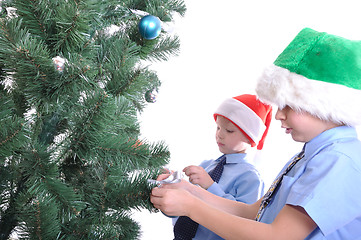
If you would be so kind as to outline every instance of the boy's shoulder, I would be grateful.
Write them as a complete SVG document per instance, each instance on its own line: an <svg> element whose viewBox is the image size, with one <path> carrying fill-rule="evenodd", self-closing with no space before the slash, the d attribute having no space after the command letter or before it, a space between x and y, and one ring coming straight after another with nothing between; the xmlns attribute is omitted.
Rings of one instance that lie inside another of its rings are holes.
<svg viewBox="0 0 361 240"><path fill-rule="evenodd" d="M361 142L357 135L356 129L352 127L340 126L329 130L323 133L314 139L308 144L306 144L306 149L308 146L313 154L317 154L321 153L329 155L333 155L336 157L341 157L347 159L352 159L357 162L361 166Z"/></svg>

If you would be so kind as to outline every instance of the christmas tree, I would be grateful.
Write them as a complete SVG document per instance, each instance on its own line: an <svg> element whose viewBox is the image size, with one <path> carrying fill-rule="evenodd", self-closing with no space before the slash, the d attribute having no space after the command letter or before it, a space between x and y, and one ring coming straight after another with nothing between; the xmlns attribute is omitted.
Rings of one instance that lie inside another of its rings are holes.
<svg viewBox="0 0 361 240"><path fill-rule="evenodd" d="M140 139L139 118L144 107L153 100L152 95L160 86L160 80L148 65L155 61L165 61L179 52L179 38L161 29L144 28L139 24L143 17L149 15L164 24L173 20L175 14L184 15L186 8L183 0L2 0L0 20L0 211L0 239L8 239L15 231L19 239L139 239L141 225L131 218L131 210L143 208L154 211L149 199L151 187L146 180L154 178L169 159L169 150L164 142L151 143L146 139ZM158 22L150 22L149 28ZM152 37L145 35L150 31Z"/></svg>

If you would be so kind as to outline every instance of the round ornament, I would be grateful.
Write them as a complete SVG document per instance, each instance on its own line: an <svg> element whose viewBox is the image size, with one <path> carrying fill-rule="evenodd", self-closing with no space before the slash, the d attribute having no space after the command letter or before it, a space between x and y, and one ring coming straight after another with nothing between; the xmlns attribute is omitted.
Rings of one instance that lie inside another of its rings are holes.
<svg viewBox="0 0 361 240"><path fill-rule="evenodd" d="M67 60L59 56L52 58L54 65L55 69L60 73L62 73L63 72L65 67L65 62L66 64Z"/></svg>
<svg viewBox="0 0 361 240"><path fill-rule="evenodd" d="M147 16L142 17L138 25L138 28L140 33L143 38L150 40L155 38L160 34L161 30L161 22L159 18L155 16L151 15L147 15Z"/></svg>
<svg viewBox="0 0 361 240"><path fill-rule="evenodd" d="M155 90L148 90L145 94L145 100L149 103L155 103L156 101L157 95L157 91Z"/></svg>

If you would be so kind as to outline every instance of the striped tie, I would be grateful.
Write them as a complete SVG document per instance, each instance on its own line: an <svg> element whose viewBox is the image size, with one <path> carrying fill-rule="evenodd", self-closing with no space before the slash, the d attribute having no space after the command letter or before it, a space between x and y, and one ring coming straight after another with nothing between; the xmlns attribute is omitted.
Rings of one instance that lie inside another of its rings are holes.
<svg viewBox="0 0 361 240"><path fill-rule="evenodd" d="M191 219L190 218L185 216L180 216L182 217L179 217L174 227L174 236L175 236L174 240L191 240L195 235L197 231L198 227L199 224L195 222ZM221 157L216 160L217 162L219 159L219 162L214 169L209 172L209 174L213 181L218 183L223 171L224 167L226 163L226 157L227 156L223 155Z"/></svg>
<svg viewBox="0 0 361 240"><path fill-rule="evenodd" d="M259 221L265 209L272 199L281 182L283 178L293 167L298 161L304 157L304 147L301 152L297 155L296 155L288 166L283 172L283 173L278 176L274 181L269 189L264 196L261 203L255 220L258 221Z"/></svg>

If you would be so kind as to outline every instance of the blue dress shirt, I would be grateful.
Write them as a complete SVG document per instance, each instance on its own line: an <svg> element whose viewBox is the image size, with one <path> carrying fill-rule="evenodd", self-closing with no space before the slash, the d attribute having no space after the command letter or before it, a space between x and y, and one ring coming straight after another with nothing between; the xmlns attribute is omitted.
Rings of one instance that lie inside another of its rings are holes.
<svg viewBox="0 0 361 240"><path fill-rule="evenodd" d="M261 217L260 221L266 223L271 223L286 204L303 207L307 213L315 222L318 227L305 239L320 240L318 239L339 240L350 240L361 239L361 142L358 140L356 131L353 127L341 126L325 131L313 139L309 142L305 144L305 157L298 162L288 174L284 177L280 186L275 195Z"/></svg>
<svg viewBox="0 0 361 240"><path fill-rule="evenodd" d="M221 177L218 183L214 183L206 190L218 196L229 199L249 203L253 203L263 196L264 190L264 184L256 168L250 162L247 158L247 154L243 153L239 153L235 154L226 154L226 163ZM199 225L196 235L193 239L200 240L219 240L223 239L211 231L201 225ZM199 165L204 168L208 172L212 170L217 165L218 161L214 160L206 160Z"/></svg>

